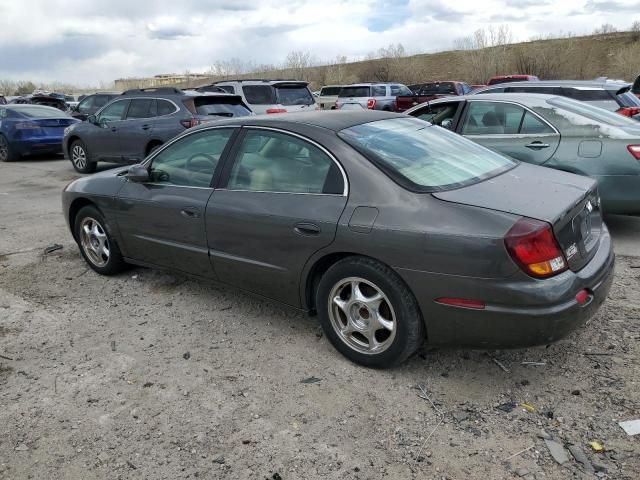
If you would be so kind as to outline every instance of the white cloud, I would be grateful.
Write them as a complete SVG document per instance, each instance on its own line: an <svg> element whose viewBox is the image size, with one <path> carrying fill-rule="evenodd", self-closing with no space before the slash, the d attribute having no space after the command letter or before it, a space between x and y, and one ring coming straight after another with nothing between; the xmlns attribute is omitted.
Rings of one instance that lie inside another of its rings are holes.
<svg viewBox="0 0 640 480"><path fill-rule="evenodd" d="M636 20L630 13L637 4L635 0L576 0L563 2L544 0L462 0L455 2L444 0L262 0L157 0L151 3L132 0L111 0L107 2L89 2L85 0L23 0L0 2L0 77L41 81L63 81L87 85L122 77L143 76L173 72L198 71L213 65L215 61L234 57L257 64L280 64L290 50L310 51L316 59L328 61L341 54L355 60L390 43L401 42L409 53L430 52L451 48L455 39L492 24L506 23L510 26L516 40L525 40L535 35L570 33L586 34L603 23L612 23L622 30Z"/></svg>

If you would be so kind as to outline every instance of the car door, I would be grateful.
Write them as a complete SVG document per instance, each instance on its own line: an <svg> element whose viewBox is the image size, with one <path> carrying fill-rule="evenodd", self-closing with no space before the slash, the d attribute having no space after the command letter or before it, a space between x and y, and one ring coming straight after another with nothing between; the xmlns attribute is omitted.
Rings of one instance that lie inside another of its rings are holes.
<svg viewBox="0 0 640 480"><path fill-rule="evenodd" d="M553 156L560 143L560 135L557 130L537 114L521 105L509 102L499 101L469 100L458 130L465 137L491 149L522 161L535 164L543 164Z"/></svg>
<svg viewBox="0 0 640 480"><path fill-rule="evenodd" d="M129 107L126 114L126 122L122 122L119 134L119 141L121 149L120 153L124 160L133 163L142 161L145 156L146 147L153 131L154 119L156 117L157 105L156 99L152 98L136 98L131 100Z"/></svg>
<svg viewBox="0 0 640 480"><path fill-rule="evenodd" d="M126 256L144 263L166 267L205 277L215 278L208 256L207 239L205 231L205 208L213 190L212 186L219 173L219 168L236 129L228 127L213 127L202 130L197 130L181 138L162 149L145 163L149 170L149 181L139 183L128 180L119 192L117 200L118 206L117 220Z"/></svg>
<svg viewBox="0 0 640 480"><path fill-rule="evenodd" d="M219 279L233 285L294 306L300 306L299 284L303 266L313 253L333 242L338 221L347 201L346 177L341 167L326 149L306 138L289 133L266 128L246 127L238 139L221 180L221 187L214 191L206 210L206 228L212 264Z"/></svg>
<svg viewBox="0 0 640 480"><path fill-rule="evenodd" d="M98 114L94 126L89 137L85 139L91 155L100 159L110 161L120 161L122 156L121 151L122 151L119 140L119 135L130 100L128 99L123 99L114 101L106 106Z"/></svg>

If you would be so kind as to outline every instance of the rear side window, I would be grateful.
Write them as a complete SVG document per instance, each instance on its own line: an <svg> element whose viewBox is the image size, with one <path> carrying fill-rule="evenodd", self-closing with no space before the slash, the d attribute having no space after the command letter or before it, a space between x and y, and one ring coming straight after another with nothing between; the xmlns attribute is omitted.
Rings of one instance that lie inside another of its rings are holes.
<svg viewBox="0 0 640 480"><path fill-rule="evenodd" d="M272 87L268 85L244 85L242 89L247 102L251 104L262 105L276 104L274 92Z"/></svg>
<svg viewBox="0 0 640 480"><path fill-rule="evenodd" d="M496 175L515 166L515 162L445 129L434 127L420 120L412 118L394 118L362 124L340 131L339 136L359 151L395 181L409 190L423 192L444 190L471 184Z"/></svg>
<svg viewBox="0 0 640 480"><path fill-rule="evenodd" d="M551 134L555 133L553 129L548 125L537 117L526 110L519 134Z"/></svg>
<svg viewBox="0 0 640 480"><path fill-rule="evenodd" d="M139 119L148 118L152 117L156 115L156 103L155 99L135 99L132 100L127 113L127 119Z"/></svg>
<svg viewBox="0 0 640 480"><path fill-rule="evenodd" d="M233 86L229 85L219 85L218 87L228 93L236 94L235 89Z"/></svg>
<svg viewBox="0 0 640 480"><path fill-rule="evenodd" d="M310 105L314 103L313 97L306 86L277 86L276 88L277 103L284 105Z"/></svg>
<svg viewBox="0 0 640 480"><path fill-rule="evenodd" d="M351 86L349 87L343 87L340 91L338 96L343 98L350 97L367 97L371 96L370 87L366 86L355 87Z"/></svg>
<svg viewBox="0 0 640 480"><path fill-rule="evenodd" d="M372 89L372 96L377 97L383 97L387 96L386 90L386 86L373 86Z"/></svg>
<svg viewBox="0 0 640 480"><path fill-rule="evenodd" d="M276 132L249 130L244 138L235 163L232 169L227 189L269 192L292 193L319 193L342 194L344 186L341 173L331 158L319 148L301 139Z"/></svg>
<svg viewBox="0 0 640 480"><path fill-rule="evenodd" d="M486 135L517 134L525 111L522 107L516 105L505 103L481 102L470 102L467 112L462 131L462 135Z"/></svg>
<svg viewBox="0 0 640 480"><path fill-rule="evenodd" d="M320 95L323 96L336 96L340 93L341 87L323 87L321 90Z"/></svg>
<svg viewBox="0 0 640 480"><path fill-rule="evenodd" d="M157 99L157 116L162 116L171 114L175 112L176 112L176 108L174 104L166 100L161 99Z"/></svg>
<svg viewBox="0 0 640 480"><path fill-rule="evenodd" d="M241 104L237 102L230 101L224 98L216 98L198 97L193 100L196 114L204 116L237 117L250 115L251 111Z"/></svg>

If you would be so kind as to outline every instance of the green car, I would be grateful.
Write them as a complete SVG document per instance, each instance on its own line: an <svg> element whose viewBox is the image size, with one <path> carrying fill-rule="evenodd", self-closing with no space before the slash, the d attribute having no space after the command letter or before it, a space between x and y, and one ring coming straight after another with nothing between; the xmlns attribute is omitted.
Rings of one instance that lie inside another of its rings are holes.
<svg viewBox="0 0 640 480"><path fill-rule="evenodd" d="M453 131L493 150L518 160L591 177L597 180L602 207L606 213L627 214L640 214L640 122L606 110L560 96L536 94L497 93L478 96L465 96L444 98L422 104L410 109L406 113Z"/></svg>

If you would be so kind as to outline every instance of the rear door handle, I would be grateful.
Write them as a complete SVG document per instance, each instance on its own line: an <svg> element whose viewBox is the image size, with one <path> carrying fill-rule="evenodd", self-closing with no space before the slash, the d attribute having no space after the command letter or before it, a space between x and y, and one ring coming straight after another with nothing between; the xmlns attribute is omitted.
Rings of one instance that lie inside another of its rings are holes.
<svg viewBox="0 0 640 480"><path fill-rule="evenodd" d="M297 234L305 236L315 236L320 235L321 231L320 227L312 223L302 222L295 225L294 230Z"/></svg>
<svg viewBox="0 0 640 480"><path fill-rule="evenodd" d="M551 145L547 144L541 142L538 141L525 145L525 147L536 150L537 149L549 148L550 146Z"/></svg>
<svg viewBox="0 0 640 480"><path fill-rule="evenodd" d="M114 132L118 131L117 130L117 128L115 127L111 127L111 131Z"/></svg>
<svg viewBox="0 0 640 480"><path fill-rule="evenodd" d="M200 216L200 211L198 208L194 207L183 207L180 212L181 215L187 218L199 218Z"/></svg>

